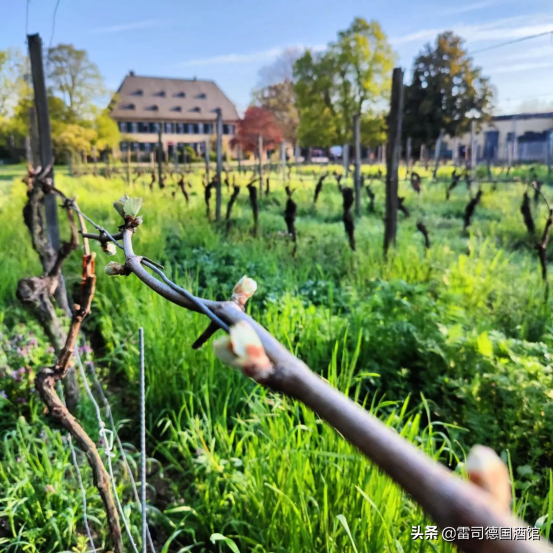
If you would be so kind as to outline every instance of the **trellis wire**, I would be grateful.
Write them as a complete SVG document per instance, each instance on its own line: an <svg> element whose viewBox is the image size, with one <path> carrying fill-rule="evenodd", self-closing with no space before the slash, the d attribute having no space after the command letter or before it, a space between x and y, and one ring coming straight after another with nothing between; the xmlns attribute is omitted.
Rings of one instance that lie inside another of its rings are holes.
<svg viewBox="0 0 553 553"><path fill-rule="evenodd" d="M126 454L116 428L115 422L113 418L111 407L102 387L97 375L94 364L91 361L88 365L94 387L102 401L110 423L120 454L122 458L130 480L136 504L140 505L140 498L132 470L127 459ZM152 552L156 553L149 527L147 527L147 534L149 546Z"/></svg>
<svg viewBox="0 0 553 553"><path fill-rule="evenodd" d="M67 437L72 457L72 461L74 466L82 498L83 508L83 521L92 550L92 553L96 553L95 546L92 537L89 525L88 526L87 510L86 491L83 484L81 473L76 455L76 452L72 440L71 434L67 433ZM57 383L57 391L61 401L65 404L63 389L59 380Z"/></svg>
<svg viewBox="0 0 553 553"><path fill-rule="evenodd" d="M109 441L106 434L110 433L113 439L113 432L106 429L105 424L102 419L100 408L93 395L89 386L77 346L74 353L78 363L80 373L88 396L94 407L100 429L100 435L104 444L107 461L109 475L110 475L113 491L116 501L118 510L124 524L126 532L134 552L139 553L135 543L126 517L120 501L116 486L111 459L114 455L112 452L113 444L113 440Z"/></svg>
<svg viewBox="0 0 553 553"><path fill-rule="evenodd" d="M68 434L67 436L70 447L73 463L75 467L76 471L77 478L81 492L82 496L83 510L83 520L86 530L89 541L92 549L92 553L96 553L96 550L88 523L87 514L87 507L86 492L84 487L75 449L72 440L71 434Z"/></svg>
<svg viewBox="0 0 553 553"><path fill-rule="evenodd" d="M141 444L141 484L142 530L142 553L147 553L146 533L147 533L146 498L146 432L145 409L145 375L144 352L144 334L143 327L139 327L140 370L140 422Z"/></svg>

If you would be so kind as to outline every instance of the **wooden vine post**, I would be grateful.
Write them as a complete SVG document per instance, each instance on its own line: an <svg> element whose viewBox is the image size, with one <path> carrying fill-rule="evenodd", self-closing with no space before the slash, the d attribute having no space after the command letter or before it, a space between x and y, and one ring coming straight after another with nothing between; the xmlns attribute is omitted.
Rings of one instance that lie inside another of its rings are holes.
<svg viewBox="0 0 553 553"><path fill-rule="evenodd" d="M217 108L216 113L217 113L216 124L216 151L217 165L216 169L217 173L216 190L216 204L215 217L216 221L219 221L221 217L222 189L222 137L223 131L222 112L221 108Z"/></svg>
<svg viewBox="0 0 553 553"><path fill-rule="evenodd" d="M444 134L444 129L441 129L440 132L435 148L435 162L433 174L433 178L436 179L437 177L437 173L439 166L440 159L443 140Z"/></svg>
<svg viewBox="0 0 553 553"><path fill-rule="evenodd" d="M390 246L395 245L397 229L398 189L398 171L400 155L403 103L403 72L401 68L394 68L392 78L392 87L391 104L388 125L388 146L386 150L386 163L387 167L386 184L385 221L384 248L384 254L386 255Z"/></svg>
<svg viewBox="0 0 553 553"><path fill-rule="evenodd" d="M477 159L476 153L475 124L475 120L472 118L470 128L470 176L471 182L474 182L475 176L476 161Z"/></svg>
<svg viewBox="0 0 553 553"><path fill-rule="evenodd" d="M158 184L160 188L163 188L163 175L162 177L163 169L163 157L162 134L162 127L163 123L158 123L158 146L157 150L158 156Z"/></svg>
<svg viewBox="0 0 553 553"><path fill-rule="evenodd" d="M263 194L263 185L264 181L263 176L263 138L260 133L258 136L258 144L257 151L258 149L259 172L259 184L260 196L264 195Z"/></svg>
<svg viewBox="0 0 553 553"><path fill-rule="evenodd" d="M355 113L353 120L353 131L354 137L355 159L354 188L355 192L355 212L358 217L361 215L361 156L360 133L360 113Z"/></svg>
<svg viewBox="0 0 553 553"><path fill-rule="evenodd" d="M43 65L42 41L38 34L28 35L29 53L34 93L36 120L38 131L38 155L41 168L50 167L48 177L54 184L53 157L53 152L48 104ZM57 252L60 248L60 236L56 195L47 189L44 193L43 204L44 214L46 221L46 236L50 252ZM64 389L67 402L72 413L76 408L80 395L74 368L71 367L64 381ZM55 297L59 307L65 312L69 312L69 307L62 273L59 277L60 284L55 290ZM44 273L51 271L55 262L55 256L46 256L41 258ZM33 133L34 117L31 113L31 130Z"/></svg>
<svg viewBox="0 0 553 553"><path fill-rule="evenodd" d="M281 144L281 149L282 179L283 183L287 182L286 181L286 143L284 139Z"/></svg>

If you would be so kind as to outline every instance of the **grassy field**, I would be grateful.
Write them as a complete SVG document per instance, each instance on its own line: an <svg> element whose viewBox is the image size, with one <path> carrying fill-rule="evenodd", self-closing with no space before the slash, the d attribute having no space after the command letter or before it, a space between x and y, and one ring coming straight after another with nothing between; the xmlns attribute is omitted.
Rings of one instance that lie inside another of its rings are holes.
<svg viewBox="0 0 553 553"><path fill-rule="evenodd" d="M228 298L235 283L244 273L258 281L260 287L249 307L253 315L308 365L436 459L461 472L465 453L477 442L494 448L510 464L515 498L513 511L549 536L553 504L553 394L551 300L546 295L532 241L524 227L519 209L529 168L512 171L521 182L482 184L484 194L467 233L463 231L463 214L470 195L462 182L445 202L451 168L440 169L437 183L425 177L419 197L402 177L399 188L411 217L400 215L396 251L382 259L384 184L375 179L376 210L368 212L368 196L363 195L363 216L356 220L357 252L350 251L342 224L341 196L334 178L329 176L315 207L313 167L300 167L293 174L292 187L296 189L298 245L294 256L282 214L286 199L282 182L272 173L270 195L261 199L259 236L252 236L251 210L245 188L235 204L231 231L207 221L199 171L188 178L192 186L190 206L171 180L165 190L148 190L149 176L130 187L122 180L87 176L72 178L59 171L56 184L69 195L77 194L81 210L111 230L119 224L111 203L125 193L144 197L144 223L136 233L135 252L161 262L175 280L197 294L218 299ZM88 365L94 362L107 390L131 464L136 468L138 415L137 329L142 325L146 337L150 515L157 551L308 552L451 551L453 546L441 541L412 541L411 526L433 524L408 497L313 414L295 402L268 392L217 361L209 344L196 352L189 347L205 327L205 320L158 297L135 278L107 278L101 269L110 259L95 245L99 277L93 311L84 328L94 354L83 348ZM51 424L33 390L32 377L38 368L53 361L52 351L40 328L15 300L17 279L41 272L21 215L25 199L22 167L0 168L0 342L0 538L0 551L52 553L89 550L84 530L82 504L64 433ZM85 461L79 455L88 502L88 518L98 548L105 538L105 519ZM140 541L140 517L121 458L115 457L117 483L135 542ZM79 415L93 438L99 439L92 405L83 397ZM79 256L76 252L65 266L68 289L79 283ZM432 246L427 253L415 224L422 219L429 228ZM541 199L533 208L537 228L542 229L548 210ZM365 167L364 174L376 173L378 167ZM237 176L237 184L247 184L247 176ZM224 209L231 193L224 189Z"/></svg>

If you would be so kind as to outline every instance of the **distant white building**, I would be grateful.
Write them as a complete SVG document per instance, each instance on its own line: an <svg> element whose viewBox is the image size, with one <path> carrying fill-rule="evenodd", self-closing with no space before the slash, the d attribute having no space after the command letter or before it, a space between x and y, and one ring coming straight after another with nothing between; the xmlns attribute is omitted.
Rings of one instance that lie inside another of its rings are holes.
<svg viewBox="0 0 553 553"><path fill-rule="evenodd" d="M510 161L547 162L548 154L553 155L552 143L553 127L553 111L544 113L525 113L494 116L490 122L483 124L481 129L475 133L474 143L477 161L489 160L503 162ZM454 140L452 137L446 136L444 140L443 153L454 156L456 150L458 159L469 159L471 154L470 132Z"/></svg>

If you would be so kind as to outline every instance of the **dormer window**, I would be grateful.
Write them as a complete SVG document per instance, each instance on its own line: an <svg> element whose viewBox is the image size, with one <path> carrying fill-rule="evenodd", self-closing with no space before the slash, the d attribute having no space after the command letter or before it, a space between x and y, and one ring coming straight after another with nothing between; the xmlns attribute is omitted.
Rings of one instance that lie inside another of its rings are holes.
<svg viewBox="0 0 553 553"><path fill-rule="evenodd" d="M158 109L159 109L157 105L152 105L145 108L148 111L158 111Z"/></svg>
<svg viewBox="0 0 553 553"><path fill-rule="evenodd" d="M135 105L131 103L127 104L121 105L121 109L128 110L133 110L135 109Z"/></svg>
<svg viewBox="0 0 553 553"><path fill-rule="evenodd" d="M170 111L178 112L182 112L182 107L178 106L176 106L171 108L170 107Z"/></svg>
<svg viewBox="0 0 553 553"><path fill-rule="evenodd" d="M201 108L197 106L190 109L191 112L199 113L201 112Z"/></svg>
<svg viewBox="0 0 553 553"><path fill-rule="evenodd" d="M205 93L200 93L194 97L197 99L206 99L206 97L207 97Z"/></svg>
<svg viewBox="0 0 553 553"><path fill-rule="evenodd" d="M181 92L183 91L179 92L178 92L174 94L174 97L181 98L185 98L186 96L185 92Z"/></svg>
<svg viewBox="0 0 553 553"><path fill-rule="evenodd" d="M141 89L137 89L131 93L131 95L136 96L143 96L143 90Z"/></svg>
<svg viewBox="0 0 553 553"><path fill-rule="evenodd" d="M165 91L160 91L156 93L155 92L154 96L159 97L165 97L166 95Z"/></svg>

